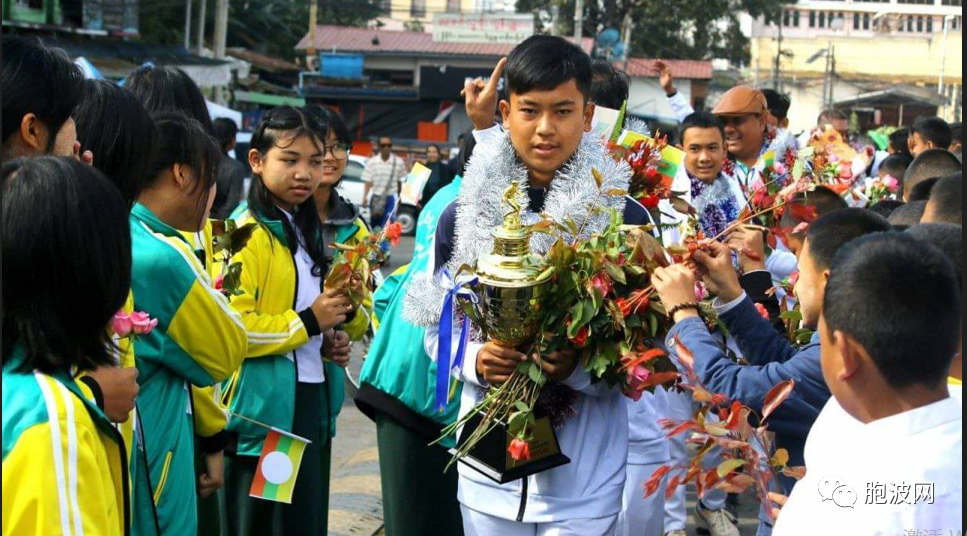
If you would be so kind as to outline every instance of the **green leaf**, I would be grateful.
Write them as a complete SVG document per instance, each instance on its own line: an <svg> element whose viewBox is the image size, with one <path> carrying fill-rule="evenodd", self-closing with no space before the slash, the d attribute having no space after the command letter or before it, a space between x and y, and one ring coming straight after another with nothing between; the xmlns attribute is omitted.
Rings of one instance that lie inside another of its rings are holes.
<svg viewBox="0 0 967 536"><path fill-rule="evenodd" d="M803 317L801 311L793 309L795 310L786 311L780 314L780 318L786 320L792 320L797 322L801 322Z"/></svg>
<svg viewBox="0 0 967 536"><path fill-rule="evenodd" d="M717 467L716 472L719 478L724 478L737 469L745 465L746 461L739 459L730 459L724 461Z"/></svg>
<svg viewBox="0 0 967 536"><path fill-rule="evenodd" d="M518 436L522 432L528 421L527 413L522 411L523 412L515 412L508 418L508 434L512 436Z"/></svg>
<svg viewBox="0 0 967 536"><path fill-rule="evenodd" d="M648 315L649 317L649 331L652 337L657 336L658 328L658 319L656 314L652 313Z"/></svg>
<svg viewBox="0 0 967 536"><path fill-rule="evenodd" d="M628 329L636 329L642 327L641 319L638 315L632 314L625 318L625 324Z"/></svg>
<svg viewBox="0 0 967 536"><path fill-rule="evenodd" d="M531 366L528 371L528 375L531 380L535 383L542 386L546 382L546 377L543 372L543 371L537 363L531 362Z"/></svg>
<svg viewBox="0 0 967 536"><path fill-rule="evenodd" d="M518 410L522 412L526 412L530 411L530 409L528 405L522 401L519 400L514 403L514 407L518 409Z"/></svg>
<svg viewBox="0 0 967 536"><path fill-rule="evenodd" d="M615 264L607 263L605 266L605 270L608 275L615 281L621 284L627 284L627 280L623 269Z"/></svg>

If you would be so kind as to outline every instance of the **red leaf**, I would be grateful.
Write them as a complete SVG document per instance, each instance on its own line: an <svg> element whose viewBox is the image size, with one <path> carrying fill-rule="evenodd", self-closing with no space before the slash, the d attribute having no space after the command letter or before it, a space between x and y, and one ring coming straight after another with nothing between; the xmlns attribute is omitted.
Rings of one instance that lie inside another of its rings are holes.
<svg viewBox="0 0 967 536"><path fill-rule="evenodd" d="M734 401L730 409L727 417L724 417L721 419L726 421L726 429L734 430L738 427L739 423L740 413L743 407L742 403L738 401Z"/></svg>
<svg viewBox="0 0 967 536"><path fill-rule="evenodd" d="M805 477L806 473L806 467L800 466L791 467L787 466L781 470L783 475L793 478L798 481Z"/></svg>
<svg viewBox="0 0 967 536"><path fill-rule="evenodd" d="M670 501L680 483L680 475L674 475L670 480L666 489L665 494L665 499Z"/></svg>
<svg viewBox="0 0 967 536"><path fill-rule="evenodd" d="M793 391L795 384L795 380L787 380L774 386L767 394L763 402L762 417L763 420L767 419L788 397Z"/></svg>
<svg viewBox="0 0 967 536"><path fill-rule="evenodd" d="M691 421L685 421L667 433L665 437L670 438L681 434L691 429L696 429L697 425Z"/></svg>
<svg viewBox="0 0 967 536"><path fill-rule="evenodd" d="M791 215L801 222L808 223L815 221L818 217L818 215L815 207L811 205L799 203L792 203L787 205L787 209Z"/></svg>
<svg viewBox="0 0 967 536"><path fill-rule="evenodd" d="M658 372L651 375L642 385L642 389L646 389L650 387L661 385L676 380L680 375L676 372Z"/></svg>
<svg viewBox="0 0 967 536"><path fill-rule="evenodd" d="M694 376L694 356L690 350L676 336L674 340L674 346L676 355L679 361L686 370L690 378Z"/></svg>

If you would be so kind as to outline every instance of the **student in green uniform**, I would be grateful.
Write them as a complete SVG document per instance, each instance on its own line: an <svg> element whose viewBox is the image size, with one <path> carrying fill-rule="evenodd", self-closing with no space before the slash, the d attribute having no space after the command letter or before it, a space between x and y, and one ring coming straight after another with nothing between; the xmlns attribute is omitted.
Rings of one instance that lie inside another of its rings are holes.
<svg viewBox="0 0 967 536"><path fill-rule="evenodd" d="M141 390L138 400L139 424L135 434L145 447L149 485L136 488L135 533L152 534L156 523L163 535L179 536L196 533L197 525L194 465L192 386L209 386L228 378L238 367L247 350L247 333L239 315L232 310L224 296L213 288L210 277L184 233L197 233L205 227L215 189L215 171L220 156L217 146L198 121L179 112L162 112L153 114L158 137L146 184L130 215L133 253L132 288L135 311L143 311L159 321L157 328L148 335L140 336L135 343L135 356Z"/></svg>
<svg viewBox="0 0 967 536"><path fill-rule="evenodd" d="M327 528L331 442L335 420L343 395L342 374L335 368L348 360L348 335L333 329L354 315L349 298L339 289L322 289L322 282L327 270L320 220L313 194L323 179L328 128L314 112L287 106L268 111L252 136L249 159L253 172L246 214L239 215L240 224L258 223L245 247L231 259L242 264L240 294L232 297L231 306L240 313L249 333L249 350L241 367L224 388L225 401L231 411L228 427L230 442L226 466L224 528L234 536L326 534ZM308 439L290 505L249 497L267 430L264 424Z"/></svg>

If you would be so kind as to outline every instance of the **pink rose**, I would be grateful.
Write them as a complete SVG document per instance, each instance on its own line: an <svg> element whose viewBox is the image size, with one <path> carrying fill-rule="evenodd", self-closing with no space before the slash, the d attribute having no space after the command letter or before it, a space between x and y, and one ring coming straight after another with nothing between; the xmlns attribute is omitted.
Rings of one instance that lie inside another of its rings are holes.
<svg viewBox="0 0 967 536"><path fill-rule="evenodd" d="M147 313L143 312L133 312L130 316L130 320L133 326L134 333L138 335L144 335L148 334L156 327L158 323L157 319L151 319Z"/></svg>
<svg viewBox="0 0 967 536"><path fill-rule="evenodd" d="M788 170L786 166L782 163L778 162L774 164L773 169L774 173L778 175L785 175Z"/></svg>
<svg viewBox="0 0 967 536"><path fill-rule="evenodd" d="M765 191L765 185L760 176L756 178L749 186L750 192L761 192Z"/></svg>
<svg viewBox="0 0 967 536"><path fill-rule="evenodd" d="M887 189L892 193L894 193L898 190L899 186L899 182L896 178L891 175L886 175L882 180L882 182Z"/></svg>
<svg viewBox="0 0 967 536"><path fill-rule="evenodd" d="M600 272L594 276L591 281L591 286L599 291L602 297L606 297L611 293L613 286L611 279L605 272Z"/></svg>
<svg viewBox="0 0 967 536"><path fill-rule="evenodd" d="M133 329L133 324L130 315L122 311L118 311L114 316L112 320L112 329L118 336L123 338L129 336Z"/></svg>
<svg viewBox="0 0 967 536"><path fill-rule="evenodd" d="M701 281L697 281L694 288L696 300L700 301L704 300L707 296L707 290L705 284Z"/></svg>
<svg viewBox="0 0 967 536"><path fill-rule="evenodd" d="M646 383L652 375L652 371L640 363L633 368L627 370L627 376L628 388L624 390L624 394L635 401L640 400Z"/></svg>

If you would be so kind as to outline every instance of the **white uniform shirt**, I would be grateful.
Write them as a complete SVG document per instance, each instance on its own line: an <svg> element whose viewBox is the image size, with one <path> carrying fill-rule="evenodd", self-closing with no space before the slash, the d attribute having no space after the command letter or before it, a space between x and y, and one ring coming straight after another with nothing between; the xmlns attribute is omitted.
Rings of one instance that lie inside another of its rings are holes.
<svg viewBox="0 0 967 536"><path fill-rule="evenodd" d="M774 532L775 536L833 534L881 535L904 535L917 530L946 534L962 530L962 411L958 402L951 398L866 424L851 417L833 398L824 408L810 432L805 449L806 477L798 483L778 518Z"/></svg>
<svg viewBox="0 0 967 536"><path fill-rule="evenodd" d="M320 294L321 284L321 277L312 274L313 261L301 241L295 256L298 287L296 294L295 311L301 311L309 308ZM304 383L323 383L325 378L321 352L323 336L319 335L309 338L307 343L295 350L295 356L298 381ZM293 218L289 213L283 212L289 221L290 225L294 225Z"/></svg>

